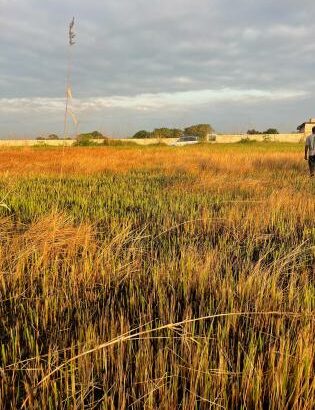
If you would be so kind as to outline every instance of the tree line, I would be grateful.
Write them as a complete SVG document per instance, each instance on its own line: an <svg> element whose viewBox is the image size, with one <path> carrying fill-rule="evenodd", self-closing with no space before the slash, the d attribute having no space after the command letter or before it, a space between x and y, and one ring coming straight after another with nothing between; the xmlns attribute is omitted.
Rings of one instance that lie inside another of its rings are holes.
<svg viewBox="0 0 315 410"><path fill-rule="evenodd" d="M269 134L279 134L278 130L275 128L268 128L268 129L262 132L260 131L258 131L254 129L249 129L247 132L248 135L252 135Z"/></svg>
<svg viewBox="0 0 315 410"><path fill-rule="evenodd" d="M147 139L152 138L156 139L179 138L183 136L196 136L200 140L206 140L209 135L213 134L214 130L210 124L195 124L197 125L192 125L183 129L162 127L163 128L156 128L152 131L142 130L137 131L132 137L132 139ZM75 139L83 144L91 140L101 139L105 140L109 139L98 131L91 132L78 134ZM280 134L276 128L269 128L262 132L255 129L249 129L247 132L248 135L271 134ZM55 140L62 139L57 134L51 134L46 137L38 137L37 140ZM70 139L72 139L68 137L64 139Z"/></svg>
<svg viewBox="0 0 315 410"><path fill-rule="evenodd" d="M80 141L84 141L94 139L104 139L108 138L98 131L93 131L91 132L78 134L75 138L76 140ZM50 134L47 136L41 136L36 138L36 140L44 141L49 140L60 140L67 139L65 140L70 140L74 139L70 137L63 138L61 137L56 134Z"/></svg>
<svg viewBox="0 0 315 410"><path fill-rule="evenodd" d="M209 134L212 134L214 130L210 124L195 124L197 125L192 125L183 129L171 128L167 128L165 127L161 128L157 128L152 131L140 130L131 137L134 139L143 139L154 138L156 139L179 138L183 136L196 136L201 140L205 140Z"/></svg>

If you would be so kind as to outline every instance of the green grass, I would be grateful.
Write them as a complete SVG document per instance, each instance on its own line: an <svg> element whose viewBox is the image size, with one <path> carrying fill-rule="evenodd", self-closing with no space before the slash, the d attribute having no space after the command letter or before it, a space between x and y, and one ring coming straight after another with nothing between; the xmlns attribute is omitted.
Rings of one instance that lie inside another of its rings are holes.
<svg viewBox="0 0 315 410"><path fill-rule="evenodd" d="M289 152L295 156L299 148L292 144L257 143L253 145L207 146L196 148L210 160L196 159L196 168L184 168L186 150L160 147L161 152L183 153L183 167L168 172L161 167L149 169L137 169L119 173L105 170L92 175L64 175L62 179L50 176L1 177L0 196L8 207L0 207L0 404L3 409L17 409L24 401L26 408L55 409L162 409L312 409L314 402L314 247L315 243L314 210L315 186L304 175L304 165L291 156L286 163L278 153ZM234 169L233 160L243 153L253 154L252 168ZM232 152L231 169L211 160L220 153ZM231 313L230 316L192 320L222 313ZM132 329L139 329L143 334L132 337ZM142 152L155 152L156 148L145 147ZM172 324L155 332L154 328L168 324ZM107 341L109 346L97 348Z"/></svg>

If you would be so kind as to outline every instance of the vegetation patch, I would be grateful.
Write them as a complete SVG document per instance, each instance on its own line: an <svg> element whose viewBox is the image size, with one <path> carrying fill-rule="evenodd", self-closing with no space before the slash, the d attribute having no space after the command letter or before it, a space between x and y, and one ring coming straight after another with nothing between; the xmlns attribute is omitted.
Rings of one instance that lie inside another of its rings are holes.
<svg viewBox="0 0 315 410"><path fill-rule="evenodd" d="M314 201L315 185L308 179L306 166L301 160L300 145L258 144L251 145L202 146L180 149L165 147L83 147L48 150L25 149L0 151L0 296L0 401L3 408L56 408L151 409L265 408L312 409L314 401L314 285L315 263Z"/></svg>

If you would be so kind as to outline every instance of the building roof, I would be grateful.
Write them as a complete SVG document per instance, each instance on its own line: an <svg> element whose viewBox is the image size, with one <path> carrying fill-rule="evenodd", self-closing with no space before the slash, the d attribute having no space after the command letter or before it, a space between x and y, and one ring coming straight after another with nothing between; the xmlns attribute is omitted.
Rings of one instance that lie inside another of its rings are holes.
<svg viewBox="0 0 315 410"><path fill-rule="evenodd" d="M297 127L297 130L302 130L300 129L304 128L306 123L305 122L303 123Z"/></svg>
<svg viewBox="0 0 315 410"><path fill-rule="evenodd" d="M306 124L314 124L315 126L315 118L310 118L309 121L307 121L303 123L297 127L297 130L300 130L305 127Z"/></svg>

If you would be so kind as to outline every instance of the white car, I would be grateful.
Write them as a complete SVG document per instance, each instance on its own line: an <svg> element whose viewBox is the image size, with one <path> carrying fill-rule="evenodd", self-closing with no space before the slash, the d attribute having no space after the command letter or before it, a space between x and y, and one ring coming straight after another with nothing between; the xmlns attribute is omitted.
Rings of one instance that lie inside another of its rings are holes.
<svg viewBox="0 0 315 410"><path fill-rule="evenodd" d="M199 142L198 138L195 136L183 136L178 139L178 140L171 144L171 146L182 146L189 145L198 144Z"/></svg>

